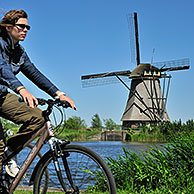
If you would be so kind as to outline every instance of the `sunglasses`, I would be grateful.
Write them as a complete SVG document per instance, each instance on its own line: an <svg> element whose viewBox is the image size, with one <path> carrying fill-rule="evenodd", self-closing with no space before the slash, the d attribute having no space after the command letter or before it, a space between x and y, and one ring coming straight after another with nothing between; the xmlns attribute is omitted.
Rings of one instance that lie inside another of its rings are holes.
<svg viewBox="0 0 194 194"><path fill-rule="evenodd" d="M16 24L14 25L18 26L24 30L26 28L28 30L30 30L30 26L29 25L21 24Z"/></svg>

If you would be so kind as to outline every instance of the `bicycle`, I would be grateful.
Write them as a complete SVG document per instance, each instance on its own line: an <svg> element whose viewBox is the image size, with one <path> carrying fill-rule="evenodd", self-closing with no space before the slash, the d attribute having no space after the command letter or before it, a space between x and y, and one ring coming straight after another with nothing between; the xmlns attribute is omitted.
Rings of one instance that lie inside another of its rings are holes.
<svg viewBox="0 0 194 194"><path fill-rule="evenodd" d="M70 142L64 140L58 139L53 135L62 132L63 128L60 127L63 121L63 116L59 125L55 129L52 125L49 116L52 112L54 106L60 111L62 117L62 113L61 108L67 108L70 106L68 102L62 102L58 99L52 100L38 99L40 105L47 105L47 109L42 112L46 121L44 126L32 135L32 136L23 146L6 157L3 161L3 167L7 164L9 160L34 140L38 137L38 139L24 162L15 178L11 179L4 170L2 177L5 192L12 194L37 154L38 154L43 144L48 144L50 148L40 159L35 167L28 184L33 186L33 194L44 194L53 190L58 192L62 192L67 194L90 193L97 191L106 192L110 194L116 194L116 185L112 173L103 159L96 153L90 149L83 146L70 144Z"/></svg>

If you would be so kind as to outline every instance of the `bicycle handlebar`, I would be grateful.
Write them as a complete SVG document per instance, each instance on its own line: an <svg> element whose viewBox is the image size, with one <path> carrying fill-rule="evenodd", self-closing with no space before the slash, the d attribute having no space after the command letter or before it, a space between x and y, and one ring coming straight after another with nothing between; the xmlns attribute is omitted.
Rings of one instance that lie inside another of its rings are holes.
<svg viewBox="0 0 194 194"><path fill-rule="evenodd" d="M48 106L53 107L54 105L61 106L64 108L68 108L71 107L70 103L66 101L61 101L58 99L53 100L51 99L46 100L41 98L37 98L39 105L41 105L42 106L47 104Z"/></svg>
<svg viewBox="0 0 194 194"><path fill-rule="evenodd" d="M37 98L37 99L39 103L39 105L43 106L44 105L48 105L47 109L43 111L43 116L48 119L48 116L52 113L53 107L53 106L57 107L55 106L59 107L62 106L60 107L66 108L71 107L70 103L66 101L60 101L60 99L56 99L54 100L50 99L46 100L41 98Z"/></svg>
<svg viewBox="0 0 194 194"><path fill-rule="evenodd" d="M48 106L52 108L54 105L58 106L62 106L64 108L68 108L70 107L71 109L71 106L69 102L65 101L60 101L60 99L54 99L56 100L50 99L46 100L42 98L37 98L38 102L39 103L37 104L42 106L47 104ZM23 98L21 96L19 99L20 102L24 102Z"/></svg>

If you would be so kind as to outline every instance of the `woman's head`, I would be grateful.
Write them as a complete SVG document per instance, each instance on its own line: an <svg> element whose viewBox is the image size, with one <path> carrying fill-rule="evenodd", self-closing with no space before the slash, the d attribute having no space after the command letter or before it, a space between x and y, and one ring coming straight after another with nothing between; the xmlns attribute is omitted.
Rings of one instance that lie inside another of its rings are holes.
<svg viewBox="0 0 194 194"><path fill-rule="evenodd" d="M23 10L20 9L16 10L11 10L5 14L3 18L0 23L2 33L4 34L6 33L10 35L13 40L14 44L18 42L18 41L22 41L25 39L27 32L30 28L30 26L28 26L28 22L27 17L28 19L27 13Z"/></svg>

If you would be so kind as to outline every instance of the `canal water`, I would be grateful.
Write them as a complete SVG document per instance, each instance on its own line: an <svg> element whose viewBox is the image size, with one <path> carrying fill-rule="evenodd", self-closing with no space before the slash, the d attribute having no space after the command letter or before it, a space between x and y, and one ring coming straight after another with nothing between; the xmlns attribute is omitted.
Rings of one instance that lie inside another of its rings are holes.
<svg viewBox="0 0 194 194"><path fill-rule="evenodd" d="M103 158L107 158L105 157L109 156L115 159L119 156L117 155L123 155L123 147L128 148L132 151L140 155L151 147L155 147L156 146L159 148L161 148L162 143L148 143L130 142L111 141L91 141L89 142L72 142L75 144L79 144L90 148L100 155Z"/></svg>
<svg viewBox="0 0 194 194"><path fill-rule="evenodd" d="M109 156L115 159L120 155L123 155L123 147L128 148L132 151L140 155L141 158L141 153L147 151L145 150L149 150L150 147L157 147L160 149L163 144L157 143L148 143L130 142L110 141L84 141L82 142L73 142L70 144L77 144L88 147L97 153L103 158L106 159L107 156ZM28 185L30 179L30 175L31 175L34 168L39 159L40 158L36 157L34 162L31 164L30 169L28 169L26 178L21 181L20 184L21 185ZM20 167L21 165L27 156L30 150L31 149L25 148L18 156L17 161L17 163ZM42 149L41 148L41 153L43 154L49 150L49 149L48 145L44 145Z"/></svg>

